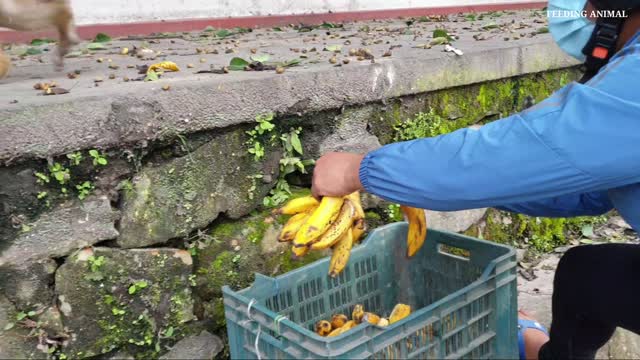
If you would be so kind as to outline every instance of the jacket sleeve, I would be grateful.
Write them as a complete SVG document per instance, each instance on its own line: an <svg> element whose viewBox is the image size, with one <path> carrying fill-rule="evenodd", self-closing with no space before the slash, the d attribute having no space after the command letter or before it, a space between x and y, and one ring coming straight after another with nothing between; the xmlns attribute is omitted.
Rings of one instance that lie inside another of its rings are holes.
<svg viewBox="0 0 640 360"><path fill-rule="evenodd" d="M578 207L573 210L565 209L559 212L575 214L590 209L597 212L610 206L599 192L609 189L640 182L640 121L640 95L635 94L629 79L640 78L640 64L635 60L631 65L617 67L616 71L600 82L598 87L573 83L558 91L551 97L524 112L493 122L477 130L463 129L441 136L391 144L367 154L360 165L360 178L365 190L391 201L421 208L444 211L511 205L511 209L527 210L531 213L544 213L544 208L550 210L548 201L543 207L541 200L550 199ZM595 192L599 195L580 195Z"/></svg>
<svg viewBox="0 0 640 360"><path fill-rule="evenodd" d="M515 204L510 204L497 207L498 209L508 211L520 213L531 216L550 217L594 216L604 214L612 209L613 205L607 192L602 191L580 194L575 194L560 196L552 198Z"/></svg>

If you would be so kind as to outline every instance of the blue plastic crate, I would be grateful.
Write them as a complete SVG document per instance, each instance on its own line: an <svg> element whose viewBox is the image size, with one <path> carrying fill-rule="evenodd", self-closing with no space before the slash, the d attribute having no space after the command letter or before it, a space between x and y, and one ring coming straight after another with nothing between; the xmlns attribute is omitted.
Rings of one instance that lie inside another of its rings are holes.
<svg viewBox="0 0 640 360"><path fill-rule="evenodd" d="M335 280L328 276L328 257L275 278L256 274L255 282L251 287L235 292L227 286L223 287L225 312L232 359L255 359L259 349L261 359L301 359L305 358L350 359L386 359L499 358L518 359L517 330L516 258L513 248L457 234L429 229L423 248L410 260L405 259L407 223L396 223L375 229L362 244L353 249L347 268ZM312 329L317 320L328 319L335 313L351 314L354 304L363 303L365 310L387 317L396 303L410 304L413 310L410 316L385 328L363 324L337 337L327 338L315 334Z"/></svg>

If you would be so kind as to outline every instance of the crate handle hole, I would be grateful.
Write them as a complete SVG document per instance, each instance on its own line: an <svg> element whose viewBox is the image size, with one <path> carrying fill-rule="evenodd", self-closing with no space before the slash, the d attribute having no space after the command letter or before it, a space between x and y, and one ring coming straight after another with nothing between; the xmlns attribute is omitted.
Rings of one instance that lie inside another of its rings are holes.
<svg viewBox="0 0 640 360"><path fill-rule="evenodd" d="M466 260L470 260L471 254L469 250L449 245L443 244L439 244L438 247L438 252L444 255L450 256L461 259Z"/></svg>

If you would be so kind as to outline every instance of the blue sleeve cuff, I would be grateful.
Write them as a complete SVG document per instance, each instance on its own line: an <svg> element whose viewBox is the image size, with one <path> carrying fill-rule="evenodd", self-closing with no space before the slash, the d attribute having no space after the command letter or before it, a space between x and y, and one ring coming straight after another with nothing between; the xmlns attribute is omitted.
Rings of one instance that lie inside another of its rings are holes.
<svg viewBox="0 0 640 360"><path fill-rule="evenodd" d="M374 152L369 152L365 156L361 162L359 172L359 179L363 187L366 192L372 193L372 189L370 188L369 175L369 170L371 166L371 162L374 156Z"/></svg>

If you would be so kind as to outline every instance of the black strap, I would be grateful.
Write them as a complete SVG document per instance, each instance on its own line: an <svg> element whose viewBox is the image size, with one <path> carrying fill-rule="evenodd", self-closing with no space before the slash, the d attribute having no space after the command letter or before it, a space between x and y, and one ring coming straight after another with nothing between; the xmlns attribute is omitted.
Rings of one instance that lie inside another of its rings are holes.
<svg viewBox="0 0 640 360"><path fill-rule="evenodd" d="M609 60L615 52L620 32L625 19L621 17L603 17L597 19L595 28L590 39L581 52L586 55L586 60L584 66L584 74L579 83L585 83L598 73L598 72ZM602 56L603 52L606 56Z"/></svg>

